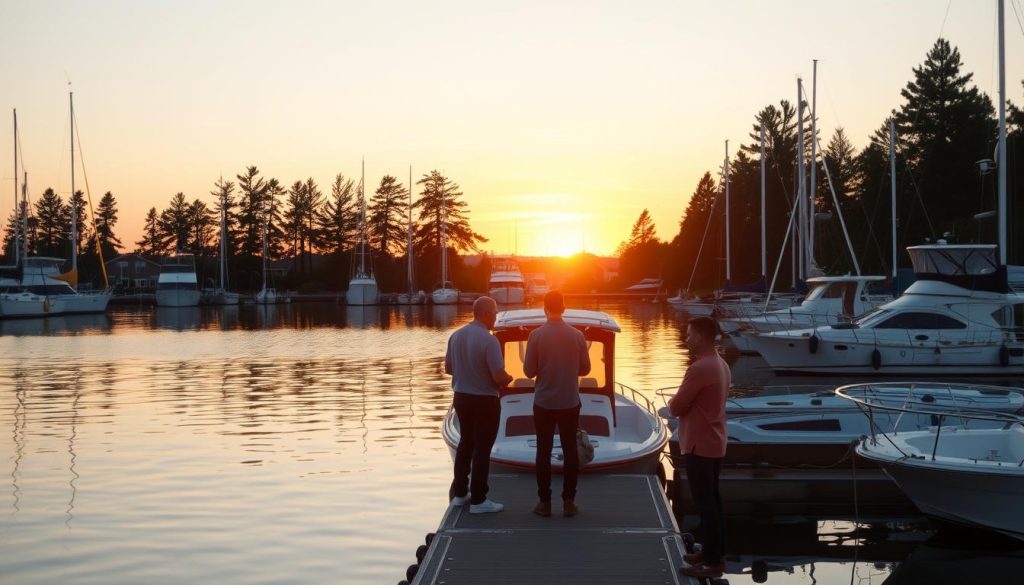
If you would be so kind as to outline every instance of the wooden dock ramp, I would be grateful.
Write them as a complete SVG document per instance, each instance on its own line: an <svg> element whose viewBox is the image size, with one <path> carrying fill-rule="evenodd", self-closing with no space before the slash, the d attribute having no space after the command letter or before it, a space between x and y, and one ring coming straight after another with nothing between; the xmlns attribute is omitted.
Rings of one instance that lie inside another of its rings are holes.
<svg viewBox="0 0 1024 585"><path fill-rule="evenodd" d="M577 500L581 514L570 518L562 517L560 496L561 475L554 475L552 517L543 518L531 513L537 499L534 475L491 475L489 497L505 505L504 511L494 514L469 514L469 506L449 506L411 585L500 585L511 584L556 585L642 584L661 585L697 584L696 580L682 576L677 570L683 565L683 542L658 479L652 475L580 475Z"/></svg>

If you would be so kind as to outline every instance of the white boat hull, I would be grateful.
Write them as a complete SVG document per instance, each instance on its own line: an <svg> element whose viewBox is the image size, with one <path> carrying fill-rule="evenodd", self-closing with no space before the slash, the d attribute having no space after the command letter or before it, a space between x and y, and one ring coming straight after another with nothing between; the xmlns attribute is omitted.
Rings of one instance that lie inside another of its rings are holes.
<svg viewBox="0 0 1024 585"><path fill-rule="evenodd" d="M179 289L172 289L168 290L157 290L155 297L157 306L170 307L191 307L199 305L201 294L199 290Z"/></svg>
<svg viewBox="0 0 1024 585"><path fill-rule="evenodd" d="M621 394L615 394L615 417L606 395L583 393L581 397L581 427L588 431L595 448L595 459L579 471L586 473L656 473L660 465L660 457L668 439L668 431L655 415ZM507 471L536 471L536 435L533 430L533 393L516 393L502 397L502 410L497 439L491 453L492 467ZM442 435L453 458L460 439L458 420L454 409L450 409L443 424ZM556 431L552 456L552 470L557 473L563 472L561 444ZM612 424L613 419L617 420L617 426Z"/></svg>
<svg viewBox="0 0 1024 585"><path fill-rule="evenodd" d="M445 288L436 289L431 293L432 303L440 305L450 305L457 304L459 300L459 292L457 289Z"/></svg>
<svg viewBox="0 0 1024 585"><path fill-rule="evenodd" d="M819 339L817 350L811 354L810 336L776 335L749 335L750 344L776 372L822 374L895 375L1024 375L1024 355L1010 355L1007 366L1001 365L1000 344L989 343L936 345L932 343L923 343L917 346L859 342L846 339ZM1012 348L1020 348L1020 344L1008 344ZM873 358L874 351L878 351L878 359Z"/></svg>
<svg viewBox="0 0 1024 585"><path fill-rule="evenodd" d="M1019 504L1024 498L1024 470L1018 463L1024 456L1024 430L1018 425L1010 429L986 430L942 429L935 458L930 455L935 431L892 435L895 445L884 438L879 438L877 444L865 439L857 448L858 454L879 464L923 513L951 522L994 530L1024 541L1024 508Z"/></svg>
<svg viewBox="0 0 1024 585"><path fill-rule="evenodd" d="M58 295L57 297L64 305L64 312L71 314L100 313L105 312L111 297L111 292L104 291L97 293L80 293L73 295Z"/></svg>
<svg viewBox="0 0 1024 585"><path fill-rule="evenodd" d="M346 304L355 306L374 305L379 304L379 291L377 283L374 279L354 279L349 283L349 287L346 293Z"/></svg>
<svg viewBox="0 0 1024 585"><path fill-rule="evenodd" d="M495 300L498 304L523 304L525 301L525 293L523 287L494 287L489 290L489 296Z"/></svg>
<svg viewBox="0 0 1024 585"><path fill-rule="evenodd" d="M26 318L54 316L64 314L65 310L64 303L60 300L42 296L32 293L25 292L21 293L11 293L0 295L0 318Z"/></svg>

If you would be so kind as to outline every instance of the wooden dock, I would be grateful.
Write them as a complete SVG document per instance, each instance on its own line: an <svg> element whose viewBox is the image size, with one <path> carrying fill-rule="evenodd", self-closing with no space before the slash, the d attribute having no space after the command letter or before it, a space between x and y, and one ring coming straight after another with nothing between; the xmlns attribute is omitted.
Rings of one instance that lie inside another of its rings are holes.
<svg viewBox="0 0 1024 585"><path fill-rule="evenodd" d="M554 475L552 517L544 518L531 513L537 499L534 475L491 475L489 497L506 505L501 513L470 515L468 506L448 507L412 581L412 585L489 585L522 584L542 585L609 584L696 585L698 581L679 574L684 550L683 540L658 479L652 475L599 475L581 474L577 499L581 514L570 518L562 517L559 493L562 476Z"/></svg>

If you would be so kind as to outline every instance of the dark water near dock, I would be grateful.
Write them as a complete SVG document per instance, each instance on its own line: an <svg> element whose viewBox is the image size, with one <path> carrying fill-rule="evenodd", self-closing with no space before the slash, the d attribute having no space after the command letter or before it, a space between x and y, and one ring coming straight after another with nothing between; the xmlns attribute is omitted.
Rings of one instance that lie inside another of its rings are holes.
<svg viewBox="0 0 1024 585"><path fill-rule="evenodd" d="M435 529L447 494L451 460L437 430L450 402L450 389L440 366L449 330L469 320L468 307L346 307L328 304L177 309L116 307L108 315L0 322L0 485L0 553L0 583L394 583L401 579L425 533ZM846 521L732 522L730 547L732 583L935 582L929 572L962 583L985 579L1012 583L1024 570L1024 554L1001 542L932 534L918 520L882 519L858 530ZM678 384L687 363L680 320L670 309L643 303L614 303L588 306L611 313L623 329L617 345L617 378L660 403L654 389ZM779 382L819 383L823 380L778 380L753 357L734 362L736 382L752 388Z"/></svg>

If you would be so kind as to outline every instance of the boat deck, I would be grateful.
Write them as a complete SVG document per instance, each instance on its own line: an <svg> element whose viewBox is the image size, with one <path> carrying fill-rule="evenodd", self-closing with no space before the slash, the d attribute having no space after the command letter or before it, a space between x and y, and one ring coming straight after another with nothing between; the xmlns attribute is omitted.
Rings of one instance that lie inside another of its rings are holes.
<svg viewBox="0 0 1024 585"><path fill-rule="evenodd" d="M489 497L504 504L505 508L501 513L470 515L468 506L448 508L413 581L413 585L507 584L562 585L587 584L697 584L696 580L681 575L677 570L682 566L683 542L658 479L652 475L580 475L577 500L581 514L571 518L561 517L561 503L557 495L561 482L560 474L553 477L553 515L548 519L531 513L536 501L536 486L533 474L491 475Z"/></svg>

